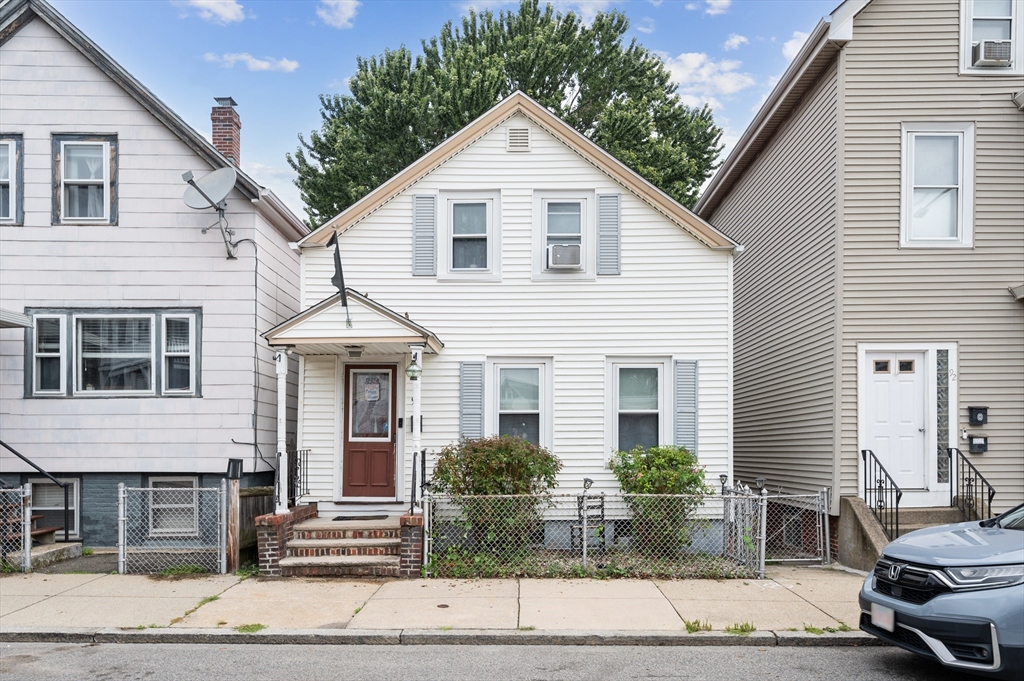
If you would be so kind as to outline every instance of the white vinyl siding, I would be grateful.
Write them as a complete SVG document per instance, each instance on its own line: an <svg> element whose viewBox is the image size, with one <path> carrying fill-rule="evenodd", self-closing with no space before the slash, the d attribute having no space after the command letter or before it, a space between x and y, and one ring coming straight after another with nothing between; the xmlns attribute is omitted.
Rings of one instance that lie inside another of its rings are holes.
<svg viewBox="0 0 1024 681"><path fill-rule="evenodd" d="M1019 76L1024 73L1024 21L1020 21L1024 13L1024 0L960 0L960 34L959 38L960 54L960 73L967 75L1000 76ZM1008 66L975 66L975 46L984 40L1011 41L1010 52L1013 62Z"/></svg>
<svg viewBox="0 0 1024 681"><path fill-rule="evenodd" d="M974 124L906 123L902 125L903 133L901 236L901 246L906 247L969 247L973 245L974 157Z"/></svg>
<svg viewBox="0 0 1024 681"><path fill-rule="evenodd" d="M149 506L149 528L151 536L195 536L198 532L198 477L162 477L150 479Z"/></svg>

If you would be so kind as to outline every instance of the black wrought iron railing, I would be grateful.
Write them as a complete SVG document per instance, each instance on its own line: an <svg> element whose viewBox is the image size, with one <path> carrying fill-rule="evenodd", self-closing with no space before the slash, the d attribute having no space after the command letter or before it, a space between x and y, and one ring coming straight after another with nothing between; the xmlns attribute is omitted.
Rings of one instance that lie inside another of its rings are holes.
<svg viewBox="0 0 1024 681"><path fill-rule="evenodd" d="M888 538L892 540L899 536L899 504L903 494L899 487L878 460L872 451L866 449L861 451L864 464L864 496L866 504L870 507L872 512L881 525Z"/></svg>
<svg viewBox="0 0 1024 681"><path fill-rule="evenodd" d="M993 516L992 507L992 501L996 493L994 488L958 448L948 448L953 483L950 487L950 506L958 507L965 519L969 521L988 519Z"/></svg>
<svg viewBox="0 0 1024 681"><path fill-rule="evenodd" d="M0 446L1 446L32 467L41 474L63 489L64 497L64 522L63 526L65 543L69 541L70 516L70 491L71 483L67 482L62 482L44 470L34 462L11 447L0 439Z"/></svg>
<svg viewBox="0 0 1024 681"><path fill-rule="evenodd" d="M410 497L410 514L414 514L417 500L424 498L425 492L429 487L426 477L426 448L421 451L413 451L411 488Z"/></svg>
<svg viewBox="0 0 1024 681"><path fill-rule="evenodd" d="M288 493L289 505L294 505L305 495L309 495L308 468L308 457L310 449L294 450L288 452Z"/></svg>

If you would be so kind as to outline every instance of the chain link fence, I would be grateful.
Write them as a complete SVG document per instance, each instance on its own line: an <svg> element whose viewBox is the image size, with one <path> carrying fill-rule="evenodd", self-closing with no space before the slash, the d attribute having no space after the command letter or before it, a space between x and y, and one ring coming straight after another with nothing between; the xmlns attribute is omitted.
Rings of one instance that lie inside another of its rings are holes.
<svg viewBox="0 0 1024 681"><path fill-rule="evenodd" d="M824 560L823 547L828 545L824 517L827 507L825 493L795 497L754 492L739 485L723 488L721 495L552 494L509 496L469 496L429 495L424 501L427 527L427 571L430 576L449 578L492 577L564 577L750 578L763 577L766 562L785 560Z"/></svg>
<svg viewBox="0 0 1024 681"><path fill-rule="evenodd" d="M31 485L27 484L22 487L0 488L0 572L29 572L31 567Z"/></svg>
<svg viewBox="0 0 1024 681"><path fill-rule="evenodd" d="M162 481L160 486L145 488L129 488L119 484L119 512L118 573L158 573L162 574L223 573L227 571L226 549L227 513L226 480L218 488L206 488L178 486L172 481Z"/></svg>

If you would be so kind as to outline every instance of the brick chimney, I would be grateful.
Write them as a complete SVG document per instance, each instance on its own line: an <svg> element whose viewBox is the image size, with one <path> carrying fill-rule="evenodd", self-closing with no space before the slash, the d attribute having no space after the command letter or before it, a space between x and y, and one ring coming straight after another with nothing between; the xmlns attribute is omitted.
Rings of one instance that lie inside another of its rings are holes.
<svg viewBox="0 0 1024 681"><path fill-rule="evenodd" d="M223 154L237 166L240 164L240 133L241 125L239 116L235 108L238 104L230 97L216 97L217 106L213 107L211 112L212 130L212 139L214 147Z"/></svg>

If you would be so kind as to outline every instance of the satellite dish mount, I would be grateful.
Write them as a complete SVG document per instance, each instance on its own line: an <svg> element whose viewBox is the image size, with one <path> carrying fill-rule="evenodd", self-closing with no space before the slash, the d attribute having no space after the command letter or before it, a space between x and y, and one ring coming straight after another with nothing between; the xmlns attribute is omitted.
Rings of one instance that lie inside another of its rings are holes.
<svg viewBox="0 0 1024 681"><path fill-rule="evenodd" d="M231 239L234 235L234 231L227 228L228 223L225 217L226 203L225 199L235 185L237 174L233 168L222 168L212 172L199 180L195 180L192 171L183 172L182 178L189 186L185 191L183 197L185 204L191 208L199 210L214 208L218 214L218 220L216 226L220 229L227 251L227 259L236 259L237 245ZM203 234L207 233L214 225L202 229Z"/></svg>

